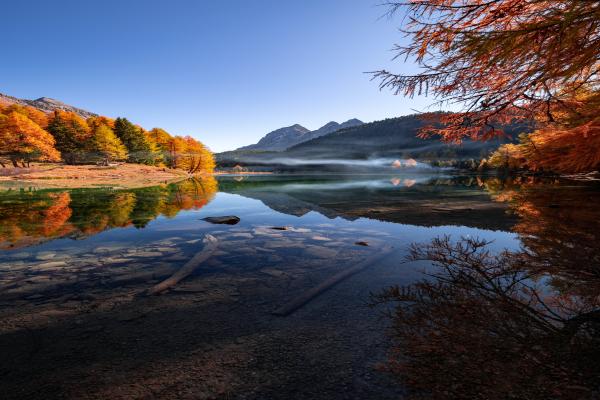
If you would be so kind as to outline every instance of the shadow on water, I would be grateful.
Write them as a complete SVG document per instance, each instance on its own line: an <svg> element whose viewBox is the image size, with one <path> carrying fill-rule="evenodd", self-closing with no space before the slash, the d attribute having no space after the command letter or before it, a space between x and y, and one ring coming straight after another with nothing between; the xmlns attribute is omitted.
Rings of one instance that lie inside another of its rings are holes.
<svg viewBox="0 0 600 400"><path fill-rule="evenodd" d="M490 252L487 241L468 238L439 237L428 243L414 245L406 262L427 261L433 264L426 279L414 284L390 287L374 297L374 304L387 304L392 324L390 335L394 343L386 369L396 375L410 390L410 398L444 399L448 398L481 399L591 399L600 397L600 240L598 226L600 211L597 206L600 190L599 186L569 182L518 179L513 181L489 180L482 184L497 202L507 203L518 220L512 229L518 234L522 244L521 251Z"/></svg>

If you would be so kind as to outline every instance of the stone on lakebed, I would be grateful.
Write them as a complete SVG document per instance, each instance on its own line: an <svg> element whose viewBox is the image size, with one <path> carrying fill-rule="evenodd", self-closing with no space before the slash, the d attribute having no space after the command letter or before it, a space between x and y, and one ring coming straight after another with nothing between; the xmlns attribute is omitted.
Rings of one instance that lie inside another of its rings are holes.
<svg viewBox="0 0 600 400"><path fill-rule="evenodd" d="M218 216L214 217L209 217L203 218L203 220L213 224L223 224L234 225L240 222L240 218L236 216Z"/></svg>

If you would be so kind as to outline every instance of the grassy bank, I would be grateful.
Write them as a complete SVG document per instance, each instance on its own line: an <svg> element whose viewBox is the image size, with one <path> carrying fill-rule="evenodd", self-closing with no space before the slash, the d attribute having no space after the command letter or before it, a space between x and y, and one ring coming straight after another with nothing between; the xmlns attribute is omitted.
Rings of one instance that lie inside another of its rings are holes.
<svg viewBox="0 0 600 400"><path fill-rule="evenodd" d="M113 166L79 165L45 164L32 164L30 168L0 168L0 186L10 186L14 184L20 186L24 184L40 187L52 188L56 187L64 188L109 186L121 188L134 188L178 181L186 178L188 175L185 171L137 164L125 164Z"/></svg>

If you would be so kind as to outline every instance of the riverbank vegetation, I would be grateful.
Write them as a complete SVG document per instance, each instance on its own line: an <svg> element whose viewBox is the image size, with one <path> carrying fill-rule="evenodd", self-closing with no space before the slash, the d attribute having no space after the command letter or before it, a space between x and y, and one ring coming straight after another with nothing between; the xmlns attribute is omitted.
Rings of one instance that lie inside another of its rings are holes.
<svg viewBox="0 0 600 400"><path fill-rule="evenodd" d="M434 105L454 104L463 105L462 112L444 115L443 124L429 123L419 132L422 137L436 136L447 142L459 143L466 139L485 140L505 135L502 126L515 121L534 121L535 131L522 135L518 144L505 144L487 161L493 166L564 173L589 172L600 168L600 47L598 40L600 33L600 3L572 0L499 0L491 1L469 0L420 0L404 2L390 2L390 14L405 13L407 22L401 29L407 36L406 44L396 46L397 56L415 60L423 70L415 75L396 74L385 70L376 71L373 76L381 81L379 86L410 97L417 95L432 95L438 100Z"/></svg>
<svg viewBox="0 0 600 400"><path fill-rule="evenodd" d="M148 131L124 118L113 119L102 116L91 117L86 120L72 112L60 111L45 113L32 107L14 104L10 105L0 105L0 164L4 169L9 165L24 168L29 167L31 162L63 162L68 165L89 164L97 164L108 165L112 162L123 162L180 169L190 174L203 173L212 173L214 166L214 157L205 145L189 136L174 136L159 127Z"/></svg>

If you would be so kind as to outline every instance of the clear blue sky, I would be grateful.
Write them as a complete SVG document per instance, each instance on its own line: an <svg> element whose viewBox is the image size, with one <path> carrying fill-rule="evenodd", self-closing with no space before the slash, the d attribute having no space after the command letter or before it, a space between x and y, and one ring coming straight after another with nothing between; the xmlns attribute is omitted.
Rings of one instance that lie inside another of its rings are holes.
<svg viewBox="0 0 600 400"><path fill-rule="evenodd" d="M377 6L381 0L241 0L219 1L191 0L45 1L11 1L2 5L0 81L0 92L23 98L51 97L111 117L124 116L148 129L159 125L174 134L188 134L201 140L217 152L255 142L268 131L297 123L314 130L332 119L341 122L353 117L370 121L412 113L412 109L424 109L430 99L408 99L380 91L364 72L386 67L405 72L415 71L413 65L391 61L393 44L403 40L397 29L400 20L381 18L386 9Z"/></svg>

